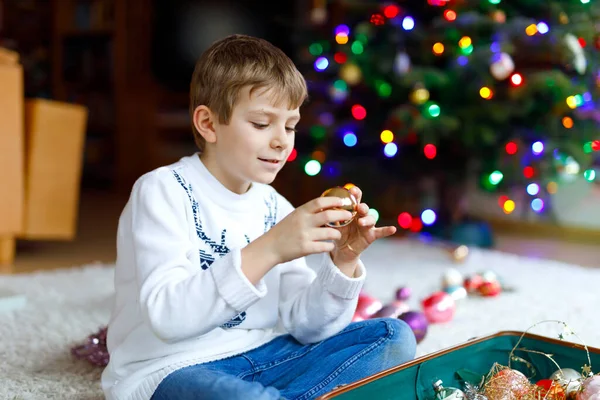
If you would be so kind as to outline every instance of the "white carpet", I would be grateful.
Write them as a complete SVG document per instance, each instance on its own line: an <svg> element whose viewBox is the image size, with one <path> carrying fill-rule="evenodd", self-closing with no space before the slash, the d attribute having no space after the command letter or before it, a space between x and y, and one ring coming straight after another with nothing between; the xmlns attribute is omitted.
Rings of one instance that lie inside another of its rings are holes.
<svg viewBox="0 0 600 400"><path fill-rule="evenodd" d="M540 320L557 319L567 322L589 346L600 347L600 320L595 310L600 302L600 269L583 268L555 262L529 259L495 252L472 250L467 264L454 264L446 252L420 243L390 240L377 243L363 256L369 273L364 290L385 302L391 300L398 286L410 286L413 290L411 305L416 308L420 299L437 289L444 270L452 265L467 273L488 270L496 272L506 284L514 287L517 291L503 294L496 298L468 298L460 302L454 320L447 324L431 326L427 336L417 349L420 355L463 342L470 338L505 330L523 330ZM107 322L110 313L113 271L110 266L90 265L85 267L15 276L0 276L0 287L28 295L28 305L21 310L0 314L0 399L102 399L99 383L100 369L70 356L70 347L79 343ZM533 333L555 336L560 332L554 324L537 327Z"/></svg>

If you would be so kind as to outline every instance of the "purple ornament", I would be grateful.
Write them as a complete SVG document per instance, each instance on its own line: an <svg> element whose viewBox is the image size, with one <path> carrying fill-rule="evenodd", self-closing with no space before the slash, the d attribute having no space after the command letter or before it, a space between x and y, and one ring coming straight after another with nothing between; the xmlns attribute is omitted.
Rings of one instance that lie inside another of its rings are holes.
<svg viewBox="0 0 600 400"><path fill-rule="evenodd" d="M97 366L104 367L108 364L109 359L109 355L106 344L107 327L103 327L96 333L89 336L83 344L76 346L71 349L71 353L77 358L86 360L92 364Z"/></svg>
<svg viewBox="0 0 600 400"><path fill-rule="evenodd" d="M396 299L398 300L405 301L409 299L411 295L411 289L408 287L400 287L396 292Z"/></svg>
<svg viewBox="0 0 600 400"><path fill-rule="evenodd" d="M422 312L416 311L410 311L401 315L399 318L408 324L412 330L415 336L417 343L419 343L423 340L426 335L428 328L429 323L426 317Z"/></svg>

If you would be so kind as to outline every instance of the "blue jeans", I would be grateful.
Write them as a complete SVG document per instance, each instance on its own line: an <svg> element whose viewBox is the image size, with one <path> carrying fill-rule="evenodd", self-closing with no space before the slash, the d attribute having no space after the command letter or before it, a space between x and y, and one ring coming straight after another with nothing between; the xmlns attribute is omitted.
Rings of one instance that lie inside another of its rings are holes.
<svg viewBox="0 0 600 400"><path fill-rule="evenodd" d="M416 351L416 339L410 327L400 319L382 318L353 323L333 337L314 344L302 345L290 335L283 335L260 347L242 354L225 359L186 367L171 373L160 383L151 400L165 400L169 399L186 400L191 399L222 400L253 400L312 399L329 392L338 385L351 383L413 359Z"/></svg>

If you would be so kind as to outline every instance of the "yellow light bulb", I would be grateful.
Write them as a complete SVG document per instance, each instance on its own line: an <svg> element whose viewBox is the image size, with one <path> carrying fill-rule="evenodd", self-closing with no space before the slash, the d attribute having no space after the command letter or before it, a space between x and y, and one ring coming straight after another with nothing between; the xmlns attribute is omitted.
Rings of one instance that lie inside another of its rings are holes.
<svg viewBox="0 0 600 400"><path fill-rule="evenodd" d="M393 141L394 137L393 133L389 130L385 130L381 132L380 137L381 141L386 144L389 143Z"/></svg>
<svg viewBox="0 0 600 400"><path fill-rule="evenodd" d="M567 116L566 116L562 119L562 123L564 127L568 129L572 128L574 124L573 119Z"/></svg>
<svg viewBox="0 0 600 400"><path fill-rule="evenodd" d="M492 97L492 92L490 88L486 87L482 87L479 92L481 97L485 99L491 99Z"/></svg>
<svg viewBox="0 0 600 400"><path fill-rule="evenodd" d="M462 37L459 41L459 47L464 49L465 48L469 47L472 43L472 41L470 37L466 36L464 37Z"/></svg>
<svg viewBox="0 0 600 400"><path fill-rule="evenodd" d="M577 102L574 96L569 96L566 100L567 105L572 109L578 108L577 107Z"/></svg>
<svg viewBox="0 0 600 400"><path fill-rule="evenodd" d="M444 52L444 48L445 49L443 44L439 42L438 42L433 45L433 50L434 54L439 55L440 55Z"/></svg>
<svg viewBox="0 0 600 400"><path fill-rule="evenodd" d="M346 44L348 41L348 35L344 33L340 33L335 36L335 39L338 44Z"/></svg>
<svg viewBox="0 0 600 400"><path fill-rule="evenodd" d="M534 36L537 32L538 34L538 29L536 25L534 24L528 25L525 31L528 36Z"/></svg>
<svg viewBox="0 0 600 400"><path fill-rule="evenodd" d="M506 214L510 214L515 210L516 206L515 202L512 200L507 200L505 203L504 201L503 210L505 213Z"/></svg>

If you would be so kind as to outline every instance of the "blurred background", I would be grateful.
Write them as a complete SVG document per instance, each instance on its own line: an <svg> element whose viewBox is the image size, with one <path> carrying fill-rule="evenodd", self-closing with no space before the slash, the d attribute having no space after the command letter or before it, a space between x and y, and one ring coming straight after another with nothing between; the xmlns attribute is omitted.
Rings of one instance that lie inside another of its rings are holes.
<svg viewBox="0 0 600 400"><path fill-rule="evenodd" d="M48 171L68 158L76 160L75 166L57 174L75 174L71 184L48 189L72 194L69 205L49 196L31 204L33 167L22 171L24 207L37 208L41 219L58 214L55 225L67 225L70 233L23 234L5 222L16 213L9 206L0 214L0 229L5 255L16 244L14 265L17 271L114 261L117 220L134 181L145 172L195 152L188 114L188 87L195 60L213 41L236 32L265 38L284 50L296 63L309 82L310 100L303 108L297 146L274 186L296 206L335 186L360 186L379 223L398 226L399 236L416 235L446 243L465 244L572 261L582 265L596 265L600 255L594 244L600 243L600 115L597 104L600 87L600 8L595 0L476 0L363 1L355 0L300 0L277 2L218 0L0 0L0 45L8 54L17 55L23 81L15 102L35 99L84 106L87 113L80 143L62 136L61 145L38 150L47 157L36 165L32 149L49 126L40 122L37 136L28 131L33 125L26 112L24 132L6 129L3 136L24 134L24 164ZM1 178L7 180L22 164L8 164ZM35 181L50 187L56 179L42 173ZM47 123L70 128L69 119L51 119ZM71 208L72 216L60 217L63 208ZM8 198L8 185L0 190ZM73 141L75 150L64 150Z"/></svg>

